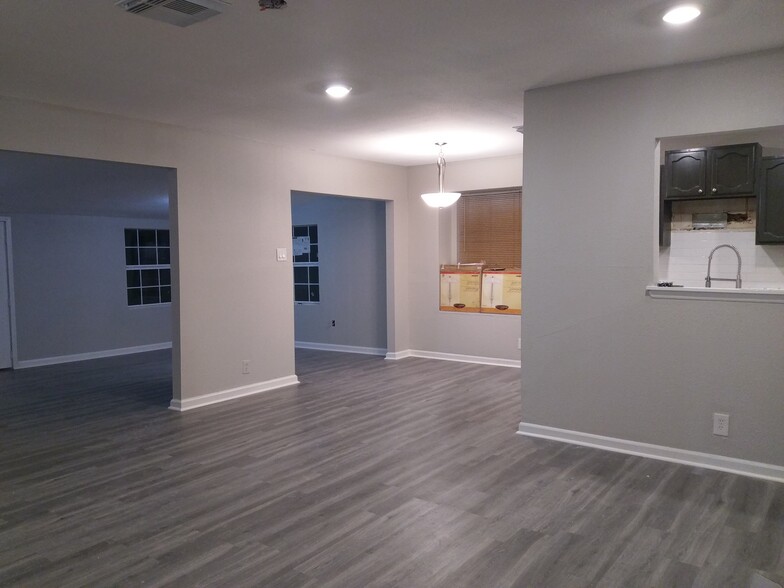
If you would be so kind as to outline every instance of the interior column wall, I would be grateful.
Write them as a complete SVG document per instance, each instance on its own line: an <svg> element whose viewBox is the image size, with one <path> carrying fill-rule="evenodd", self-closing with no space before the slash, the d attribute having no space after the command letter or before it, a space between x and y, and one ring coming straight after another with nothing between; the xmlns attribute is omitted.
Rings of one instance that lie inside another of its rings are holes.
<svg viewBox="0 0 784 588"><path fill-rule="evenodd" d="M530 91L525 94L525 195L523 209L523 337L522 403L524 423L534 424L775 464L784 464L784 431L782 427L784 367L784 313L780 304L655 300L645 296L645 287L655 280L657 200L656 138L780 125L784 120L784 51L775 51L743 57L601 78ZM713 412L731 414L730 437L712 436Z"/></svg>

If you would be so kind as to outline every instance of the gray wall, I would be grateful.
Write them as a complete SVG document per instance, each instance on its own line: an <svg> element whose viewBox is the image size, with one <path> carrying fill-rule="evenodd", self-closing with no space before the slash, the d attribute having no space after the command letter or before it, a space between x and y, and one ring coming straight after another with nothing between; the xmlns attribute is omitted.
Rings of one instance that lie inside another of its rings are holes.
<svg viewBox="0 0 784 588"><path fill-rule="evenodd" d="M127 307L123 228L168 228L168 222L159 220L53 215L11 215L18 359L22 361L102 351L167 342L171 341L171 305Z"/></svg>
<svg viewBox="0 0 784 588"><path fill-rule="evenodd" d="M379 201L294 192L292 196L292 224L317 224L319 232L320 282L320 304L295 304L295 341L334 344L387 350L386 321L386 254L385 247L386 231L385 202ZM336 321L336 327L331 327L331 319Z"/></svg>
<svg viewBox="0 0 784 588"><path fill-rule="evenodd" d="M645 297L645 286L654 283L656 252L656 138L778 125L784 122L784 50L732 59L608 77L530 91L525 94L525 164L523 236L522 403L524 422L770 463L784 465L784 393L784 312L780 304L655 300ZM713 411L731 414L730 436L722 439L711 434Z"/></svg>

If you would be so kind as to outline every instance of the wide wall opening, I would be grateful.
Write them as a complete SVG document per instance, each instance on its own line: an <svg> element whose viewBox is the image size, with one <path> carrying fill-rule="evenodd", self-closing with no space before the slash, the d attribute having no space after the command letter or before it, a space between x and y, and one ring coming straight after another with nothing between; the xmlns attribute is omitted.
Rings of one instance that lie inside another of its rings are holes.
<svg viewBox="0 0 784 588"><path fill-rule="evenodd" d="M176 235L170 228L170 201L176 191L176 171L168 168L68 157L0 150L0 167L2 174L0 217L7 219L7 250L13 261L9 286L13 301L11 344L14 369L70 364L87 361L140 354L128 364L155 381L154 391L144 398L165 406L172 397L172 303L175 297ZM153 371L142 367L144 356L159 366Z"/></svg>

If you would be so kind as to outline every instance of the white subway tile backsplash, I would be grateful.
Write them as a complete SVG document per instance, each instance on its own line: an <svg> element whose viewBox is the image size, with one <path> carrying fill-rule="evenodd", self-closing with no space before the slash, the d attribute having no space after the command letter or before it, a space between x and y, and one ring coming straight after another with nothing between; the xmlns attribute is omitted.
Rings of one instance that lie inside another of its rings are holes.
<svg viewBox="0 0 784 588"><path fill-rule="evenodd" d="M784 245L780 246L775 245L759 246L755 245L755 232L748 230L708 230L704 231L672 231L670 248L660 248L659 261L659 281L669 281L689 287L704 287L707 270L708 255L713 248L721 244L730 244L737 248L742 258L742 278L744 288L784 289ZM735 278L737 263L735 254L730 249L721 249L714 254L711 269L711 277ZM713 287L732 287L732 282L716 282Z"/></svg>

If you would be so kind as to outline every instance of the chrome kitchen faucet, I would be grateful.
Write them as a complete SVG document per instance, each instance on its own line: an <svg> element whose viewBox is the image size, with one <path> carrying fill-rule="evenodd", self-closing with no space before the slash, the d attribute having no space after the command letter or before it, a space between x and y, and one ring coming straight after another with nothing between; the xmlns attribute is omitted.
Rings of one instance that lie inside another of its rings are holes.
<svg viewBox="0 0 784 588"><path fill-rule="evenodd" d="M742 284L741 275L741 256L738 250L733 246L729 244L722 244L715 247L710 253L708 259L707 275L705 279L705 287L710 289L712 280L725 281L734 281L736 285L736 288L740 289ZM729 278L712 278L710 272L712 257L717 250L724 247L732 249L735 253L738 261L737 270L737 274L735 279Z"/></svg>

